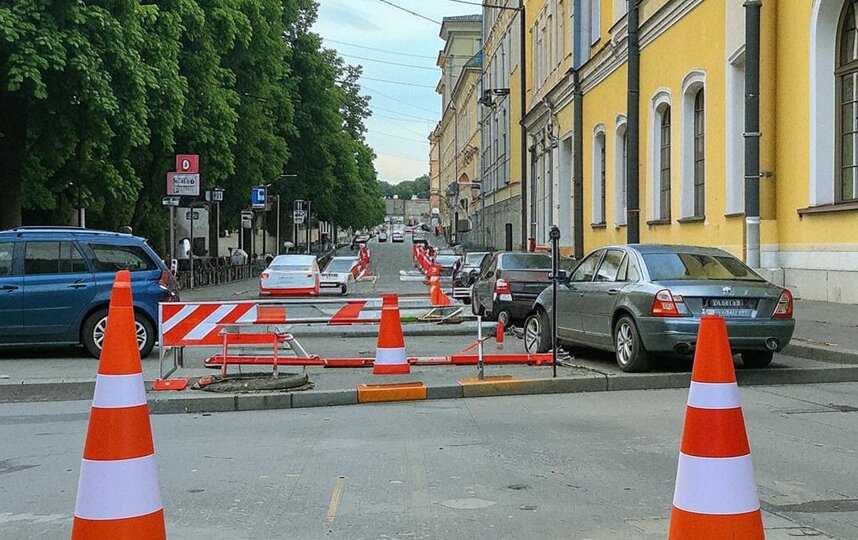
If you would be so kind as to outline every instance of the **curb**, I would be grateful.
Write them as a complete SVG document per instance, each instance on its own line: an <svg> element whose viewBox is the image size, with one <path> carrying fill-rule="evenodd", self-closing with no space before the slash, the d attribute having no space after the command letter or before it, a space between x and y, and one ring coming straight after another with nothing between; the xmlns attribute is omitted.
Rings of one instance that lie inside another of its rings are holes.
<svg viewBox="0 0 858 540"><path fill-rule="evenodd" d="M690 373L667 373L624 375L591 373L578 376L541 379L515 379L511 377L494 377L482 381L463 379L457 384L425 386L425 400L595 392L614 392L635 390L686 389L690 386ZM360 403L358 388L332 390L313 390L290 393L216 394L205 392L185 391L173 394L149 394L148 402L151 414L207 413L355 405ZM829 383L858 382L858 365L845 367L784 368L764 370L737 370L737 377L739 386L760 386ZM75 382L71 383L45 383L14 385L0 385L0 402L16 402L90 400L93 393L94 382Z"/></svg>
<svg viewBox="0 0 858 540"><path fill-rule="evenodd" d="M844 349L832 346L812 344L805 342L797 343L793 341L784 348L782 354L789 356L824 362L840 364L858 364L858 351Z"/></svg>

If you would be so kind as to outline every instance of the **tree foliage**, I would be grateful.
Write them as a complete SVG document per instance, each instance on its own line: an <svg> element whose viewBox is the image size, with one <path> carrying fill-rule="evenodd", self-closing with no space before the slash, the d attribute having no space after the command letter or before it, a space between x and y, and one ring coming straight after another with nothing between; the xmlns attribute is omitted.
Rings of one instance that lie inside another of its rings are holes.
<svg viewBox="0 0 858 540"><path fill-rule="evenodd" d="M166 172L172 170L175 153L200 153L203 188L219 186L226 190L221 214L227 227L237 223L239 210L248 205L251 185L268 184L288 203L297 197L312 200L314 215L343 227L365 227L382 221L383 209L372 149L364 141L369 98L360 94L360 68L346 65L336 52L323 48L320 37L310 31L318 13L316 0L117 0L109 2L78 0L0 1L0 181L5 193L0 199L0 230L24 223L69 223L74 205L88 208L88 225L112 229L128 223L161 248L167 219L161 206Z"/></svg>
<svg viewBox="0 0 858 540"><path fill-rule="evenodd" d="M395 195L402 199L409 199L415 195L421 199L428 199L430 190L430 180L428 175L425 174L410 181L404 181L397 184L390 184L384 181L380 181L380 188L383 197L390 198Z"/></svg>

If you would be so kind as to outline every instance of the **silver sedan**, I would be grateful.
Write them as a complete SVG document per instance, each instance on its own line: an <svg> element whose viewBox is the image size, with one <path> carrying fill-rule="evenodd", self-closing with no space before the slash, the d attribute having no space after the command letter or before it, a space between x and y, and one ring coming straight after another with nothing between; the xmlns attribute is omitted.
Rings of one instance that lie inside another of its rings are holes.
<svg viewBox="0 0 858 540"><path fill-rule="evenodd" d="M774 352L781 351L789 342L794 331L793 298L789 290L766 281L734 256L715 248L673 245L630 245L605 247L590 253L558 287L557 308L557 339L562 343L587 346L614 352L620 368L625 371L646 371L652 354L667 353L686 355L694 353L700 316L707 314L719 315L725 318L733 354L740 354L745 367L758 368L770 364ZM552 290L549 286L537 299L525 323L525 346L528 352L547 352L551 347Z"/></svg>

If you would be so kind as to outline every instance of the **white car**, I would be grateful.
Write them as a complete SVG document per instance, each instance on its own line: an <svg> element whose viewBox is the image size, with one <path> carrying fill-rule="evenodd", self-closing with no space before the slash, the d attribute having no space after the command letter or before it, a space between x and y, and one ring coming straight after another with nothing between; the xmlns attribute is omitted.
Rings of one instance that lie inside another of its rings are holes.
<svg viewBox="0 0 858 540"><path fill-rule="evenodd" d="M359 275L359 267L360 259L357 257L333 257L321 274L321 279L320 284L321 288L339 288L342 295L348 294L349 282L353 283Z"/></svg>
<svg viewBox="0 0 858 540"><path fill-rule="evenodd" d="M391 241L395 243L400 243L404 242L404 234L399 231L395 231L397 232L393 232L391 237Z"/></svg>
<svg viewBox="0 0 858 540"><path fill-rule="evenodd" d="M269 266L260 276L260 285L259 289L260 295L281 296L306 296L319 295L320 285L320 273L316 257L311 255L279 255L273 259Z"/></svg>

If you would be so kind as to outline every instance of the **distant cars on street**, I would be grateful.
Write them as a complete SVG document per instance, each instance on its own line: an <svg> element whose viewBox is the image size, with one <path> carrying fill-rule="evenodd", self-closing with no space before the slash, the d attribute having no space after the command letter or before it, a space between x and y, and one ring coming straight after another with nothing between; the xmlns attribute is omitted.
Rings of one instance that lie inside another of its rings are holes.
<svg viewBox="0 0 858 540"><path fill-rule="evenodd" d="M361 248L361 246L366 244L370 240L370 236L367 234L357 234L353 237L350 248L353 251Z"/></svg>
<svg viewBox="0 0 858 540"><path fill-rule="evenodd" d="M320 291L320 273L316 257L311 255L279 255L273 259L269 266L260 276L259 292L261 296L318 296Z"/></svg>
<svg viewBox="0 0 858 540"><path fill-rule="evenodd" d="M400 231L396 231L392 233L391 237L391 241L394 243L400 243L404 242L404 234Z"/></svg>
<svg viewBox="0 0 858 540"><path fill-rule="evenodd" d="M557 338L562 343L589 346L614 352L619 367L625 371L646 371L652 354L671 353L685 355L694 351L701 316L711 314L725 317L732 351L741 355L744 366L752 368L764 367L772 361L773 353L780 351L789 343L794 330L793 297L789 290L768 282L735 257L719 249L676 245L635 245L606 247L594 251L581 261L566 281L558 286L557 309ZM550 349L551 288L547 288L537 299L525 324L525 348L531 352L544 352Z"/></svg>
<svg viewBox="0 0 858 540"><path fill-rule="evenodd" d="M72 227L21 227L0 233L0 344L28 345L81 343L93 357L98 357L104 340L110 296L116 272L122 270L130 270L135 313L136 337L141 356L146 357L151 351L157 338L158 303L178 300L177 284L171 272L143 238L125 234Z"/></svg>
<svg viewBox="0 0 858 540"><path fill-rule="evenodd" d="M498 320L506 324L522 321L532 310L534 301L549 283L549 276L552 261L551 256L543 253L507 252L498 252L486 258L478 271L471 271L469 275L472 284L471 299L473 313L482 316L488 320Z"/></svg>
<svg viewBox="0 0 858 540"><path fill-rule="evenodd" d="M387 242L388 238L388 237L387 233L383 232L378 235L378 241L381 242Z"/></svg>
<svg viewBox="0 0 858 540"><path fill-rule="evenodd" d="M435 264L441 266L440 277L452 277L462 264L462 256L451 252L447 252L439 251L435 257Z"/></svg>
<svg viewBox="0 0 858 540"><path fill-rule="evenodd" d="M360 258L356 257L349 257L333 257L322 272L320 278L320 286L322 289L327 288L339 288L341 294L344 295L348 294L349 284L354 282L359 273Z"/></svg>

